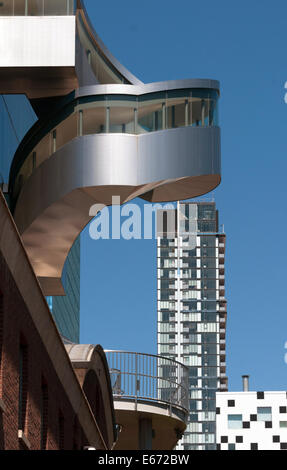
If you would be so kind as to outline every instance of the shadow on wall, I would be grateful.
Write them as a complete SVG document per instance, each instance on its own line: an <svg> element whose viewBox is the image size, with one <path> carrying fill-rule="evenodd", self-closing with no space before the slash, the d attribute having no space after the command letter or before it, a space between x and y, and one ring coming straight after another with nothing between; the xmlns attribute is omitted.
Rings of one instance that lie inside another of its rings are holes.
<svg viewBox="0 0 287 470"><path fill-rule="evenodd" d="M104 402L102 394L101 385L98 379L97 375L94 370L90 370L87 374L84 381L83 388L85 394L88 400L101 432L106 443L108 444L109 440L106 418L105 411Z"/></svg>

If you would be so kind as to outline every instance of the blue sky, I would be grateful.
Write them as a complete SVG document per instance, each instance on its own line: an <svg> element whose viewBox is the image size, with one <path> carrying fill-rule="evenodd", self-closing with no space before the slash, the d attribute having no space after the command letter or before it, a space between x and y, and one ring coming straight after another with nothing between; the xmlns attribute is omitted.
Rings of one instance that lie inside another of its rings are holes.
<svg viewBox="0 0 287 470"><path fill-rule="evenodd" d="M189 78L215 78L221 82L220 119L222 138L222 183L210 196L215 198L227 236L226 270L226 294L228 301L227 346L227 370L230 390L241 390L241 374L251 374L250 387L255 390L287 390L287 365L284 361L287 333L286 284L287 244L286 240L287 106L284 101L284 85L287 80L286 53L286 32L287 4L282 0L272 2L264 0L232 2L226 0L198 2L181 0L176 2L165 0L138 2L127 0L123 2L86 0L86 6L95 29L115 57L144 82ZM90 240L87 228L82 234L81 299L81 342L101 343L104 348L156 353L156 241Z"/></svg>

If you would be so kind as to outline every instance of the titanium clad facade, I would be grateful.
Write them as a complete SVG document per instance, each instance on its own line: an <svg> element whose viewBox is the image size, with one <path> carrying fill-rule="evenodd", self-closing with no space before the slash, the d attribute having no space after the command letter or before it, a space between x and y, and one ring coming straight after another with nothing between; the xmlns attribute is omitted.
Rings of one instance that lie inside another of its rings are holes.
<svg viewBox="0 0 287 470"><path fill-rule="evenodd" d="M157 248L158 252L158 354L181 362L189 367L189 417L187 429L177 448L186 450L216 450L216 392L227 390L227 383L225 363L225 335L226 309L224 271L225 245L225 234L218 231L218 214L215 203L194 203L178 203L176 215L178 231L173 235L163 229L162 233L158 232Z"/></svg>

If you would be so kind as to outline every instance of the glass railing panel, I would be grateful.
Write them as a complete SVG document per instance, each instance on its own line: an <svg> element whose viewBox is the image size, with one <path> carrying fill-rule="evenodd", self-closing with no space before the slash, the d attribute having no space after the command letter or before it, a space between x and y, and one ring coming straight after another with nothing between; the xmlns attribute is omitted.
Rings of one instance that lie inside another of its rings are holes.
<svg viewBox="0 0 287 470"><path fill-rule="evenodd" d="M214 99L210 99L209 110L209 126L217 126L219 125L218 108L218 101Z"/></svg>
<svg viewBox="0 0 287 470"><path fill-rule="evenodd" d="M109 117L109 133L124 133L135 134L136 129L137 125L137 110L138 108L137 97L131 96L108 96L106 101L108 117Z"/></svg>
<svg viewBox="0 0 287 470"><path fill-rule="evenodd" d="M75 4L74 0L6 0L0 3L0 16L44 16L42 15L51 16L62 16L73 15L75 10Z"/></svg>
<svg viewBox="0 0 287 470"><path fill-rule="evenodd" d="M70 12L71 2L70 0L45 0L44 3L44 15L47 16L65 16L71 14Z"/></svg>
<svg viewBox="0 0 287 470"><path fill-rule="evenodd" d="M103 106L103 102L99 106L95 107L88 107L80 111L82 114L82 120L83 122L82 127L83 131L83 135L96 134L106 132L106 107Z"/></svg>
<svg viewBox="0 0 287 470"><path fill-rule="evenodd" d="M203 106L202 99L200 98L192 98L191 107L191 116L190 125L193 126L199 127L202 126L202 110Z"/></svg>
<svg viewBox="0 0 287 470"><path fill-rule="evenodd" d="M68 0L67 11L67 15L74 15L76 11L76 8L77 0Z"/></svg>
<svg viewBox="0 0 287 470"><path fill-rule="evenodd" d="M139 98L138 113L138 119L137 134L139 134L161 130L165 128L165 118L166 114L165 110L166 102L166 93L155 93L157 94L145 95Z"/></svg>
<svg viewBox="0 0 287 470"><path fill-rule="evenodd" d="M28 3L28 15L33 16L40 16L44 15L44 0L29 0Z"/></svg>
<svg viewBox="0 0 287 470"><path fill-rule="evenodd" d="M133 108L123 107L124 108L118 107L111 107L110 110L110 122L109 133L125 133L134 134L136 125L135 122L135 112Z"/></svg>
<svg viewBox="0 0 287 470"><path fill-rule="evenodd" d="M13 15L16 16L24 16L28 14L28 0L13 0Z"/></svg>
<svg viewBox="0 0 287 470"><path fill-rule="evenodd" d="M57 150L75 138L78 134L78 113L74 113L70 115L70 116L57 126L56 133L56 148Z"/></svg>
<svg viewBox="0 0 287 470"><path fill-rule="evenodd" d="M16 183L14 188L13 197L18 197L19 194L21 190L25 183L32 174L34 170L35 166L35 156L33 151L26 159L21 168L16 180Z"/></svg>
<svg viewBox="0 0 287 470"><path fill-rule="evenodd" d="M166 113L166 128L174 128L181 127L189 125L190 105L189 90L175 90L167 92Z"/></svg>
<svg viewBox="0 0 287 470"><path fill-rule="evenodd" d="M208 99L203 99L202 102L201 114L202 114L201 122L202 126L207 127L209 126L209 110L210 100Z"/></svg>
<svg viewBox="0 0 287 470"><path fill-rule="evenodd" d="M13 193L12 195L14 200L16 200L18 197L20 193L21 189L23 185L23 177L22 179L21 174L18 174L15 180L15 183L13 189Z"/></svg>
<svg viewBox="0 0 287 470"><path fill-rule="evenodd" d="M190 107L190 120L189 125L196 126L217 126L218 124L217 110L218 106L218 95L216 91L210 90L197 89L195 90L191 90L191 95L192 97Z"/></svg>
<svg viewBox="0 0 287 470"><path fill-rule="evenodd" d="M0 2L0 16L13 16L13 6L14 8L13 2L12 0L4 1Z"/></svg>
<svg viewBox="0 0 287 470"><path fill-rule="evenodd" d="M21 172L25 181L32 175L34 168L33 153L31 153L28 157L23 165L22 170Z"/></svg>
<svg viewBox="0 0 287 470"><path fill-rule="evenodd" d="M48 159L52 152L52 133L48 133L37 145L34 150L36 154L36 167L40 166L46 159Z"/></svg>

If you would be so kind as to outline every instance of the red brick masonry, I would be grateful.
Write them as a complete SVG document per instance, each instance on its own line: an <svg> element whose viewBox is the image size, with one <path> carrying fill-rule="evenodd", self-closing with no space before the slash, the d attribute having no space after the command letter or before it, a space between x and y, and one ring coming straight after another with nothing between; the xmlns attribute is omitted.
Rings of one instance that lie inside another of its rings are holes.
<svg viewBox="0 0 287 470"><path fill-rule="evenodd" d="M33 449L37 450L80 449L89 444L99 449L111 448L114 438L113 406L111 400L103 404L103 398L112 396L108 379L100 384L95 374L95 384L88 387L95 390L93 396L88 399L83 390L87 386L84 381L80 384L53 320L37 280L33 272L20 238L7 207L2 194L0 194L0 450ZM94 374L89 373L89 382ZM96 409L98 416L93 415ZM102 367L107 368L106 363Z"/></svg>

